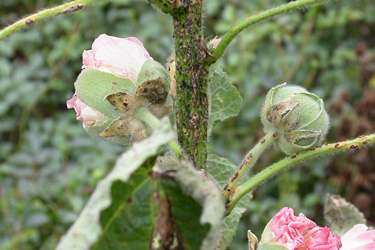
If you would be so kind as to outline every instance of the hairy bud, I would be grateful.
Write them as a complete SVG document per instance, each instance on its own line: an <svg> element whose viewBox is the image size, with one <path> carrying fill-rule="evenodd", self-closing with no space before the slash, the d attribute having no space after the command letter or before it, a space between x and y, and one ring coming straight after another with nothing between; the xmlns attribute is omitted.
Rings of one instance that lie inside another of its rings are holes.
<svg viewBox="0 0 375 250"><path fill-rule="evenodd" d="M276 144L287 154L293 154L313 147L319 144L324 140L329 128L329 118L325 110L323 101L317 96L298 86L288 86L284 83L273 88L267 94L266 99L261 112L261 120L264 126L265 133L278 133Z"/></svg>
<svg viewBox="0 0 375 250"><path fill-rule="evenodd" d="M91 50L83 52L83 69L75 83L75 94L67 103L68 108L74 108L78 120L82 121L84 129L91 135L116 143L125 145L144 138L151 134L151 129L148 125L137 118L136 111L141 107L147 107L153 115L159 118L172 113L173 101L169 94L170 86L170 79L169 75L162 65L152 59L147 51L138 39L133 37L125 38L114 37L102 34L94 42Z"/></svg>

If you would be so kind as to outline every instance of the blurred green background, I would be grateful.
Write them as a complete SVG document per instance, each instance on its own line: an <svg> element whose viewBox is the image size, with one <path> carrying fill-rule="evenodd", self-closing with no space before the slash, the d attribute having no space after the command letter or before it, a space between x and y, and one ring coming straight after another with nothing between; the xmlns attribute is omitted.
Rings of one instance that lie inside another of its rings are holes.
<svg viewBox="0 0 375 250"><path fill-rule="evenodd" d="M15 34L0 43L0 249L53 249L61 236L80 212L96 183L109 171L124 148L90 138L84 131L80 122L75 120L75 112L66 108L66 102L73 94L73 84L82 66L82 51L90 48L94 39L102 33L121 37L136 36L142 41L154 59L164 63L173 51L171 19L142 1L114 0L88 6L76 13L47 20ZM375 127L375 2L371 0L343 0L294 12L265 22L245 31L235 39L219 63L224 68L243 97L243 107L239 116L216 126L211 141L215 151L237 163L262 135L262 129L258 115L261 104L268 89L285 81L304 86L324 99L326 107L331 117L332 126L327 141L341 140L373 132ZM244 216L231 249L246 249L246 232L249 228L259 236L266 223L281 207L289 206L323 225L322 206L327 192L340 194L355 204L365 213L370 225L375 225L375 151L371 149L362 149L353 154L315 160L283 174L268 182L256 191L249 210ZM233 25L248 15L288 2L280 0L229 0L225 1L205 0L206 37L222 36ZM0 4L0 27L4 27L27 14L63 2L48 0L2 0ZM256 171L283 157L279 150L275 149L262 156Z"/></svg>

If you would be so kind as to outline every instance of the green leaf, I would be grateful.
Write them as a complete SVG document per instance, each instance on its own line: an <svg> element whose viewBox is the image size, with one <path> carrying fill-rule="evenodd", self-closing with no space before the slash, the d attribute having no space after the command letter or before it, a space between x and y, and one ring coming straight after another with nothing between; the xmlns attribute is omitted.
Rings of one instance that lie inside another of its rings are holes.
<svg viewBox="0 0 375 250"><path fill-rule="evenodd" d="M249 193L243 197L229 215L225 217L221 225L221 232L219 236L216 241L217 249L224 250L229 246L232 241L237 229L240 219L242 215L246 210L250 202L251 198L251 194ZM208 166L208 173L212 178L216 180L222 191L224 186L228 183L236 171L236 166L231 162L228 159L220 157L214 154L209 154L207 162Z"/></svg>
<svg viewBox="0 0 375 250"><path fill-rule="evenodd" d="M355 225L358 224L366 224L366 220L364 215L352 204L348 202L340 196L336 195L328 194L326 198L326 202L324 208L324 216L327 226L330 227L331 231L335 232L341 236Z"/></svg>
<svg viewBox="0 0 375 250"><path fill-rule="evenodd" d="M184 161L181 162L174 157L162 157L158 159L158 168L167 172L173 172L176 180L181 187L184 194L191 197L202 206L201 213L192 216L192 210L189 206L187 207L181 206L179 211L172 204L172 212L182 236L186 241L189 246L187 249L202 249L204 250L217 249L221 223L222 223L225 210L221 195L221 191L212 179L208 177L202 172L195 169L190 162ZM191 221L195 216L199 216L199 225L191 225ZM176 200L178 205L180 199L178 195L168 196L168 200ZM203 239L203 241L198 242L192 239ZM204 228L200 228L203 224ZM193 245L189 245L193 241Z"/></svg>
<svg viewBox="0 0 375 250"><path fill-rule="evenodd" d="M258 250L290 250L286 247L282 246L278 244L264 243L265 244L260 244L257 249Z"/></svg>
<svg viewBox="0 0 375 250"><path fill-rule="evenodd" d="M112 74L103 72L98 70L90 69L86 69L78 76L76 84L76 89L78 97L82 101L89 106L95 109L105 115L115 120L119 115L115 109L109 102L105 100L105 97L111 94L118 92L122 92L127 93L134 96L136 88L134 83L127 79L118 77Z"/></svg>
<svg viewBox="0 0 375 250"><path fill-rule="evenodd" d="M154 186L153 180L145 169L141 168L131 176L127 183L117 181L113 183L111 192L112 202L111 206L102 212L100 218L100 222L103 229L97 242L91 249L96 250L108 249L127 250L145 250L149 249L153 228L153 223L158 212L158 209L153 199Z"/></svg>
<svg viewBox="0 0 375 250"><path fill-rule="evenodd" d="M216 242L220 232L220 228L225 211L224 204L221 195L221 191L211 178L206 177L201 171L197 171L192 165L191 163L184 161L181 168L176 171L176 178L185 194L191 196L204 207L200 219L201 225L208 224L211 226L210 230L206 236L201 247L202 250L207 250L216 249L215 242Z"/></svg>
<svg viewBox="0 0 375 250"><path fill-rule="evenodd" d="M156 154L159 148L175 138L169 122L164 121L159 128L155 130L151 137L134 144L129 150L121 155L117 161L115 166L111 172L102 180L98 184L83 210L76 221L62 239L57 247L58 250L68 250L72 249L77 250L90 249L92 246L98 239L103 229L100 224L100 216L101 212L111 206L112 201L111 190L116 191L116 189L112 189L113 184L118 181L127 182L132 174L150 157ZM137 186L141 187L146 189L143 193L139 193L139 195L146 194L148 185ZM130 183L131 187L135 187L137 184ZM104 216L102 220L106 220ZM116 184L116 186L122 184Z"/></svg>
<svg viewBox="0 0 375 250"><path fill-rule="evenodd" d="M240 110L242 104L242 100L241 96L234 85L230 81L228 75L220 68L214 65L210 69L208 85L208 92L209 112L208 131L208 135L212 134L212 129L216 121L222 121L230 117L237 116Z"/></svg>
<svg viewBox="0 0 375 250"><path fill-rule="evenodd" d="M190 249L192 250L199 249L205 237L210 230L210 226L206 224L202 224L200 221L203 207L192 198L186 195L181 189L178 183L171 179L166 179L162 181L162 186L166 194L169 203L171 207L170 208L172 215L174 225L175 224L178 237L181 241L181 243L185 249Z"/></svg>

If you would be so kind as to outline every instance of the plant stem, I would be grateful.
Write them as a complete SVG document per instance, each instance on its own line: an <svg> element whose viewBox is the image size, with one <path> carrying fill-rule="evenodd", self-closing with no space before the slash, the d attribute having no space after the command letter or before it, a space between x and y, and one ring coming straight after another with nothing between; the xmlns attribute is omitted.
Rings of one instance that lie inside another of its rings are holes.
<svg viewBox="0 0 375 250"><path fill-rule="evenodd" d="M228 184L224 187L223 194L223 198L226 199L232 192L237 183L239 182L248 169L252 167L256 162L261 154L272 144L277 135L276 133L271 132L264 136L248 153L242 162L239 166L238 170L235 174L234 176Z"/></svg>
<svg viewBox="0 0 375 250"><path fill-rule="evenodd" d="M160 121L160 120L151 113L148 108L144 107L137 109L137 111L136 116L141 120L148 124L152 129L155 129L159 127L161 122ZM176 141L172 141L168 144L170 148L174 153L175 153L176 157L183 159L183 153L181 149Z"/></svg>
<svg viewBox="0 0 375 250"><path fill-rule="evenodd" d="M297 154L297 153L287 157L280 161L268 167L251 178L236 188L230 197L230 201L227 205L227 215L230 213L237 203L244 195L253 190L260 185L265 181L284 170L292 166L302 162L316 157L325 156L331 154L351 151L360 147L374 145L375 143L375 133L365 136L361 136L352 140L328 144L322 146L318 146L314 148L304 152Z"/></svg>
<svg viewBox="0 0 375 250"><path fill-rule="evenodd" d="M334 0L296 0L280 6L270 9L248 17L240 22L235 26L232 27L223 37L217 48L213 51L213 56L207 59L207 61L214 62L218 60L223 54L225 50L232 40L242 31L247 28L264 20L266 20L281 14L301 8L304 8L315 4L319 4Z"/></svg>
<svg viewBox="0 0 375 250"><path fill-rule="evenodd" d="M179 6L179 10L173 16L175 54L176 70L175 74L176 84L176 96L175 100L177 132L179 141L189 158L198 169L206 168L207 156L207 132L208 114L207 79L209 64L203 61L208 56L207 52L206 43L203 34L203 22L202 18L203 0L176 0Z"/></svg>
<svg viewBox="0 0 375 250"><path fill-rule="evenodd" d="M62 14L66 14L71 13L82 9L85 5L103 0L75 0L55 7L49 8L23 18L1 30L0 31L0 40L4 39L17 31L23 28L32 24L48 18Z"/></svg>

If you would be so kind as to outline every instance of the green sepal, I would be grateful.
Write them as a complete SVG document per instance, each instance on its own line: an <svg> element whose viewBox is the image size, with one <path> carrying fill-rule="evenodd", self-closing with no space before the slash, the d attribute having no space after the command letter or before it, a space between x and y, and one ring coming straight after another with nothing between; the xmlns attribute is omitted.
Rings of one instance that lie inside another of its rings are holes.
<svg viewBox="0 0 375 250"><path fill-rule="evenodd" d="M142 66L141 71L139 72L137 81L135 85L138 87L143 83L151 80L155 80L160 78L160 81L164 86L167 92L169 92L170 88L170 84L171 80L169 74L163 66L159 63L153 60L147 60Z"/></svg>
<svg viewBox="0 0 375 250"><path fill-rule="evenodd" d="M76 84L77 97L87 105L103 114L108 117L115 119L118 117L118 113L114 108L109 102L105 101L105 97L111 94L118 92L123 92L132 95L134 95L136 88L134 83L127 79L121 78L109 73L108 73L93 69L86 69L78 76Z"/></svg>

